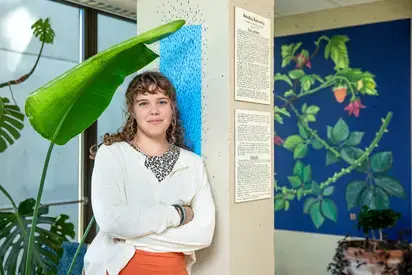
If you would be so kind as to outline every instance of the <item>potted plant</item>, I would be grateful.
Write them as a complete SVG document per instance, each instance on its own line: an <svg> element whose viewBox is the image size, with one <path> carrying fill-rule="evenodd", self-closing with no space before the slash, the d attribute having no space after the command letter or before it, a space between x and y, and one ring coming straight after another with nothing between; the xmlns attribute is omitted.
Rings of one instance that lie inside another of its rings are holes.
<svg viewBox="0 0 412 275"><path fill-rule="evenodd" d="M371 209L367 206L363 206L359 214L357 226L365 235L365 239L344 240L339 242L334 256L333 263L330 263L327 270L336 275L346 274L349 275L400 275L405 274L405 265L409 254L409 245L408 241L386 239L383 230L394 226L402 214L391 209ZM375 236L377 232L379 237Z"/></svg>

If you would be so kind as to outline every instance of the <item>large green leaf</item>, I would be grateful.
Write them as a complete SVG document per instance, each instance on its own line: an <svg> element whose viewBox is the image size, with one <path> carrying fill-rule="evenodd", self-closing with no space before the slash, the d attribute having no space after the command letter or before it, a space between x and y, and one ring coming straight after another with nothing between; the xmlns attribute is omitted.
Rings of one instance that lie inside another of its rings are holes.
<svg viewBox="0 0 412 275"><path fill-rule="evenodd" d="M321 210L323 215L330 220L334 221L335 223L337 220L337 214L338 212L337 207L334 201L326 198L321 201Z"/></svg>
<svg viewBox="0 0 412 275"><path fill-rule="evenodd" d="M348 210L350 210L355 207L359 204L359 198L362 192L368 187L366 183L364 181L356 180L351 182L346 186L345 197L346 201Z"/></svg>
<svg viewBox="0 0 412 275"><path fill-rule="evenodd" d="M3 267L7 274L24 274L25 260L27 256L27 249L28 239L35 200L33 199L28 199L19 204L18 213L10 212L0 212L0 258L3 262ZM44 216L48 213L48 208L41 208L38 219L38 224L35 231L36 232L32 264L32 274L56 274L58 262L63 250L61 246L63 242L68 240L68 237L74 238L75 234L73 224L67 222L68 216L62 215L56 218L54 217ZM18 261L21 255L23 261Z"/></svg>
<svg viewBox="0 0 412 275"><path fill-rule="evenodd" d="M337 69L344 69L349 67L349 58L346 44L349 40L348 36L342 35L334 35L329 41L329 42L325 48L325 57L327 60L330 56L333 61L334 61L336 70Z"/></svg>
<svg viewBox="0 0 412 275"><path fill-rule="evenodd" d="M395 196L401 198L405 198L405 194L403 186L402 186L396 178L389 176L379 176L374 178L375 182L376 185L382 189L391 196Z"/></svg>
<svg viewBox="0 0 412 275"><path fill-rule="evenodd" d="M346 122L345 122L341 117L332 129L332 133L333 140L337 141L338 142L342 142L346 140L349 136L350 132L349 128Z"/></svg>
<svg viewBox="0 0 412 275"><path fill-rule="evenodd" d="M376 173L380 173L385 172L391 168L393 163L393 159L392 152L380 152L373 155L370 160L371 167L372 171Z"/></svg>
<svg viewBox="0 0 412 275"><path fill-rule="evenodd" d="M11 104L9 98L0 98L0 152L4 151L8 148L8 144L13 145L16 140L20 138L20 130L22 130L24 126L23 122L24 120L24 116L21 112L19 107L17 105Z"/></svg>
<svg viewBox="0 0 412 275"><path fill-rule="evenodd" d="M27 98L25 107L26 113L31 124L36 131L45 138L54 142L59 145L64 145L71 139L79 134L95 122L108 106L117 88L127 76L139 70L159 57L147 47L144 43L152 43L173 33L184 25L184 20L178 20L144 33L110 48L92 57L78 65L34 92Z"/></svg>
<svg viewBox="0 0 412 275"><path fill-rule="evenodd" d="M325 220L321 212L321 208L320 201L317 201L311 206L309 212L313 223L318 230L321 227Z"/></svg>

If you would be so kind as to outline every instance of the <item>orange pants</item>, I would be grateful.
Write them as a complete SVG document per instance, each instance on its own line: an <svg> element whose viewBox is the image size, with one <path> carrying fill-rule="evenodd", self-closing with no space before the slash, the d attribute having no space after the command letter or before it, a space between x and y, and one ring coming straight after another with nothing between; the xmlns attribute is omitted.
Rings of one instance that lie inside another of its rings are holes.
<svg viewBox="0 0 412 275"><path fill-rule="evenodd" d="M187 275L185 257L184 253L155 253L136 250L134 255L125 267L118 275Z"/></svg>

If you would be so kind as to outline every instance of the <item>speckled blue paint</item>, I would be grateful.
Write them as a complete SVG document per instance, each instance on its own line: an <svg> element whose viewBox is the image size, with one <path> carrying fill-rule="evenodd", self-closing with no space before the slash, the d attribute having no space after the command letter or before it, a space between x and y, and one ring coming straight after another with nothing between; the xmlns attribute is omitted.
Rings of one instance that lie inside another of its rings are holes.
<svg viewBox="0 0 412 275"><path fill-rule="evenodd" d="M160 71L168 77L173 83L177 92L178 107L185 132L185 138L195 153L201 155L202 119L202 29L201 25L190 25L184 27L168 38L161 40L160 45Z"/></svg>

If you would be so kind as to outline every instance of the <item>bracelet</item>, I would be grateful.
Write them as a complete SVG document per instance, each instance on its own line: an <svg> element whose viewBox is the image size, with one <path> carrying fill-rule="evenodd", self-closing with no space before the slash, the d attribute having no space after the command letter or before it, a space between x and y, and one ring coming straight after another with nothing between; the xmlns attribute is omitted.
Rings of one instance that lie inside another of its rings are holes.
<svg viewBox="0 0 412 275"><path fill-rule="evenodd" d="M178 212L179 212L181 216L180 223L179 225L182 225L184 222L186 218L186 210L180 205L173 205Z"/></svg>

